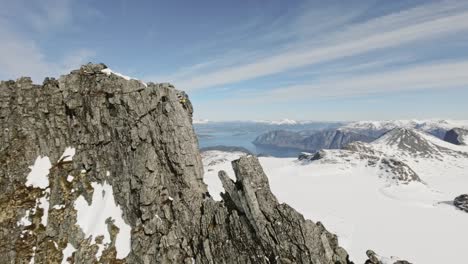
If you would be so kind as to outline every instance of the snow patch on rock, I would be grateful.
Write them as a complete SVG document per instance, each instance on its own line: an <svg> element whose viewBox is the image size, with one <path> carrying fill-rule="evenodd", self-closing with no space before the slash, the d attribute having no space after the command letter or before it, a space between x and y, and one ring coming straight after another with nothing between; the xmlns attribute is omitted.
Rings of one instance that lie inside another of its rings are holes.
<svg viewBox="0 0 468 264"><path fill-rule="evenodd" d="M46 195L40 198L39 197L39 202L38 206L43 209L43 214L41 218L41 221L42 225L47 226L48 220L49 202L47 198L46 197L49 193L50 195L50 191L48 188L46 191Z"/></svg>
<svg viewBox="0 0 468 264"><path fill-rule="evenodd" d="M66 248L64 248L62 252L63 256L61 264L65 264L70 262L67 261L67 258L71 257L72 255L76 250L70 243L68 243Z"/></svg>
<svg viewBox="0 0 468 264"><path fill-rule="evenodd" d="M73 158L76 152L76 149L71 147L67 147L59 160L60 161L72 161Z"/></svg>
<svg viewBox="0 0 468 264"><path fill-rule="evenodd" d="M43 189L44 189L49 186L49 182L48 177L49 171L52 166L48 157L47 156L43 157L40 156L36 158L36 159L33 166L30 167L31 171L27 176L26 186L37 187Z"/></svg>
<svg viewBox="0 0 468 264"><path fill-rule="evenodd" d="M81 228L87 237L91 236L93 239L102 234L104 237L103 244L111 244L111 238L107 228L106 219L111 218L119 229L119 233L117 234L115 246L117 253L117 258L123 259L130 253L131 233L131 227L122 219L122 210L116 203L114 198L112 186L105 182L103 184L95 183L91 184L94 190L91 204L89 205L82 195L74 202L74 206L77 211L77 223ZM97 257L99 258L102 253L103 247L100 247Z"/></svg>
<svg viewBox="0 0 468 264"><path fill-rule="evenodd" d="M105 75L109 75L113 74L125 79L126 80L136 80L140 82L146 87L147 87L147 85L146 83L135 78L130 77L117 72L112 71L110 68L106 68L106 69L101 70L101 72L107 74Z"/></svg>
<svg viewBox="0 0 468 264"><path fill-rule="evenodd" d="M242 156L246 155L246 153L240 152L226 152L215 150L209 150L201 153L203 165L204 165L204 181L207 185L209 193L213 198L214 200L221 201L220 192L224 191L222 184L218 176L218 172L221 170L225 171L231 179L235 180L234 172L232 168L231 161L238 159Z"/></svg>

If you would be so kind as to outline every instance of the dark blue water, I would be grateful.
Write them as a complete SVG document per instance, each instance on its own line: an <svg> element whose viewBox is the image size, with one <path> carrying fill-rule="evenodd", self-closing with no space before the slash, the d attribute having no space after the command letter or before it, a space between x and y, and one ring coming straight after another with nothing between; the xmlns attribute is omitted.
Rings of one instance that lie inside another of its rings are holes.
<svg viewBox="0 0 468 264"><path fill-rule="evenodd" d="M195 130L198 136L200 148L219 146L241 147L246 149L255 154L265 155L279 157L296 157L302 150L293 149L255 146L252 142L254 141L256 137L264 133L275 130L279 130L302 131L309 130L311 131L337 127L341 124L335 123L315 122L313 123L297 125L272 125L260 123L248 122L212 122L205 124L194 124Z"/></svg>

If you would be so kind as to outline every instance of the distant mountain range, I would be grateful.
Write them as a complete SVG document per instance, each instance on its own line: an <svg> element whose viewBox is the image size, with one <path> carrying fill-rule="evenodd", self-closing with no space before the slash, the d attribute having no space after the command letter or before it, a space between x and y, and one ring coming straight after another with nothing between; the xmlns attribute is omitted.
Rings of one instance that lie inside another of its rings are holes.
<svg viewBox="0 0 468 264"><path fill-rule="evenodd" d="M349 123L347 122L327 121L323 121L301 120L286 119L274 120L244 120L222 121L213 121L206 119L194 119L193 122L194 125L207 124L212 123L210 124L219 123L256 123L268 125L279 125L279 126L283 125L287 126L312 124L317 123L341 124L343 125Z"/></svg>
<svg viewBox="0 0 468 264"><path fill-rule="evenodd" d="M265 146L281 148L289 148L313 152L322 149L340 149L352 142L358 141L365 142L371 142L394 128L400 128L415 129L426 132L439 138L444 139L447 131L456 128L462 129L456 133L463 133L462 130L468 128L468 121L464 120L397 120L395 121L362 121L349 123L335 129L330 129L318 131L298 131L278 130L270 131L258 136L252 143L258 146Z"/></svg>

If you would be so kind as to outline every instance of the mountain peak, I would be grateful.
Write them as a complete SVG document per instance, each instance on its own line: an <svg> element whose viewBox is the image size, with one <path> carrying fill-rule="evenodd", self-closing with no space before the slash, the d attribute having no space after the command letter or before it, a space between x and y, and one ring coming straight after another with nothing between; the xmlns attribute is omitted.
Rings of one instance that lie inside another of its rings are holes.
<svg viewBox="0 0 468 264"><path fill-rule="evenodd" d="M391 147L403 152L416 155L429 156L439 156L440 152L437 146L432 143L425 138L422 134L423 133L411 128L403 128L399 127L391 130L386 133L371 144L375 145L379 145L385 147Z"/></svg>
<svg viewBox="0 0 468 264"><path fill-rule="evenodd" d="M320 224L307 220L291 207L279 203L268 187L268 179L255 157L244 157L233 164L237 182L224 178L226 186L223 202L213 200L203 180L203 166L192 124L192 109L189 97L169 84L142 83L111 71L103 64L88 64L57 79L46 79L42 85L34 85L27 77L18 81L0 82L0 141L4 147L0 153L0 208L7 214L2 217L0 239L7 250L0 251L1 263L60 263L69 260L74 263L223 263L265 263L265 259L269 262L294 263L349 263L346 251L338 246L337 237L329 232Z"/></svg>

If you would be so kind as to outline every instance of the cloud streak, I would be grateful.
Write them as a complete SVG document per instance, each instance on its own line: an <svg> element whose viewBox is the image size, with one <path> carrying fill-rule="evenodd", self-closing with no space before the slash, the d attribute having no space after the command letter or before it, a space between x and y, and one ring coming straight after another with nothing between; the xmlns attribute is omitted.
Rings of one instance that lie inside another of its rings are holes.
<svg viewBox="0 0 468 264"><path fill-rule="evenodd" d="M1 2L3 9L0 13L0 35L5 36L0 43L0 78L17 78L25 75L30 77L36 82L41 82L44 77L49 76L56 76L64 73L84 63L95 55L94 51L84 48L69 51L63 56L55 60L49 59L38 44L38 39L48 34L62 30L72 22L73 14L70 0L63 1L51 0L42 1L36 6L25 1L20 1ZM22 14L22 20L19 20L11 14ZM31 5L37 7L32 9Z"/></svg>
<svg viewBox="0 0 468 264"><path fill-rule="evenodd" d="M365 74L344 78L338 78L315 84L305 84L276 88L262 94L257 94L257 97L277 102L286 102L292 100L300 101L328 97L343 97L367 95L404 91L412 91L424 89L446 89L467 87L468 81L468 59L461 61L449 61L406 67L401 69L381 72L370 74Z"/></svg>
<svg viewBox="0 0 468 264"><path fill-rule="evenodd" d="M380 50L393 49L411 44L443 39L445 37L468 32L468 4L462 2L444 1L435 2L396 13L370 19L364 22L352 24L344 29L338 30L329 34L325 37L317 39L306 39L279 53L270 54L253 62L226 67L218 68L209 71L199 72L194 75L172 80L177 86L189 90L205 89L216 86L220 86L286 72L303 67L308 67L332 61L336 61Z"/></svg>

